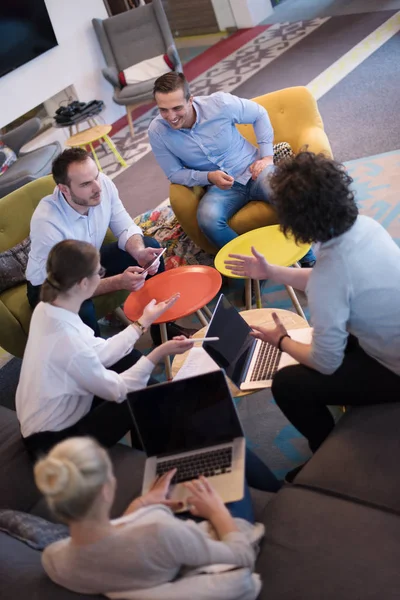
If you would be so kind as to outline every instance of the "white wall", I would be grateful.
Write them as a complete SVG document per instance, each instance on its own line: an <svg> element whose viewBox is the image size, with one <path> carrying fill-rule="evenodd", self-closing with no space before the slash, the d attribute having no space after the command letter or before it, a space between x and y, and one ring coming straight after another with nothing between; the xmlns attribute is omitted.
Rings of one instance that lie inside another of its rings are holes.
<svg viewBox="0 0 400 600"><path fill-rule="evenodd" d="M125 109L112 102L112 87L102 76L101 67L106 65L91 22L91 18L108 18L103 0L45 0L47 8L58 43L56 47L12 72L0 78L0 127L4 126L68 86L73 85L80 101L88 101L94 99L102 99L106 104L106 109L100 114L105 122L111 124L125 113ZM65 140L67 129L51 130L57 138L61 134Z"/></svg>
<svg viewBox="0 0 400 600"><path fill-rule="evenodd" d="M273 8L270 0L229 0L231 9L237 26L239 28L248 28L257 25L273 13Z"/></svg>
<svg viewBox="0 0 400 600"><path fill-rule="evenodd" d="M229 0L211 0L219 28L222 31L229 27L236 27L236 23L231 9Z"/></svg>

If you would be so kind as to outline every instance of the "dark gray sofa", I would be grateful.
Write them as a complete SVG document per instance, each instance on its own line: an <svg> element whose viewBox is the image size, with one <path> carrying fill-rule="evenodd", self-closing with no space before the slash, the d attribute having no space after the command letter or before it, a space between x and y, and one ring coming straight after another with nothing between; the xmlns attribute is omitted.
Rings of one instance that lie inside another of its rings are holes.
<svg viewBox="0 0 400 600"><path fill-rule="evenodd" d="M400 455L400 403L352 410L343 417L333 433L296 479L294 485L286 486L270 501L271 495L252 491L257 519L266 525L266 535L257 564L257 571L262 575L263 585L259 600L397 600L400 596L400 572L398 567L400 552L400 475L397 468ZM74 594L60 588L47 579L41 567L39 552L0 532L0 600L29 597L35 600L99 600L103 597ZM0 407L0 508L13 508L49 518L45 505L34 485L31 466L20 439L18 425L13 411ZM117 445L111 452L118 483L118 492L113 511L114 516L121 514L131 499L139 494L144 460L141 454L125 446Z"/></svg>

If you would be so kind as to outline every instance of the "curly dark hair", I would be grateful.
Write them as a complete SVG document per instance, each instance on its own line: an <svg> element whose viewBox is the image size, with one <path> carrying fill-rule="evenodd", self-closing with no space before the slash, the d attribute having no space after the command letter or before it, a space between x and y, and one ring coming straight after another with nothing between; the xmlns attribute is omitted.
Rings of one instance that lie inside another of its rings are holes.
<svg viewBox="0 0 400 600"><path fill-rule="evenodd" d="M272 192L271 202L275 205L282 232L286 235L293 235L296 241L302 243L325 242L346 232L354 223L358 214L358 209L354 199L354 193L350 188L353 180L346 171L343 165L321 154L317 155L308 151L301 151L297 156L281 162L270 178L270 184Z"/></svg>

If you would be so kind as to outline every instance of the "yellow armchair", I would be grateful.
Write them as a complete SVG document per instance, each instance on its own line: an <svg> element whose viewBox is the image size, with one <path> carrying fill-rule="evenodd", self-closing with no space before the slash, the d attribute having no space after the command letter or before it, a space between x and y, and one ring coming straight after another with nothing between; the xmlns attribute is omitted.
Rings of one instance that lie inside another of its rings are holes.
<svg viewBox="0 0 400 600"><path fill-rule="evenodd" d="M295 153L299 152L301 148L307 145L309 150L318 153L323 153L327 156L332 157L332 153L328 138L324 131L322 119L316 101L310 92L304 87L291 87L252 99L267 109L274 131L274 144L282 142L288 142ZM201 187L190 188L176 184L170 184L170 200L172 208L183 230L202 250L216 255L217 249L210 244L199 228L197 221L197 207L206 190ZM275 210L269 205L263 202L251 201L230 219L229 224L233 230L240 234L262 226L277 224L277 218ZM237 129L256 147L256 140L253 125L239 125Z"/></svg>
<svg viewBox="0 0 400 600"><path fill-rule="evenodd" d="M55 184L53 179L50 175L29 183L21 188L0 199L0 252L3 252L19 243L29 235L31 217L40 200L45 196L53 192ZM7 351L17 357L22 357L26 343L32 311L27 299L26 290L26 284L21 284L0 293L0 346ZM122 291L96 297L94 300L97 314L100 318L118 307L127 298L128 292ZM110 242L115 239L109 230L106 237L105 241Z"/></svg>

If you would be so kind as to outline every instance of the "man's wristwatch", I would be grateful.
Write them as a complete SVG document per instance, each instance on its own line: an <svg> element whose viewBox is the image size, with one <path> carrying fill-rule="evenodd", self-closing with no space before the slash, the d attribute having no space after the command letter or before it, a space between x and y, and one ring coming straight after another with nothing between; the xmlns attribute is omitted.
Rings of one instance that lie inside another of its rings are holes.
<svg viewBox="0 0 400 600"><path fill-rule="evenodd" d="M141 335L142 334L146 331L146 327L141 324L137 319L136 321L132 322L132 325L136 326L140 331Z"/></svg>
<svg viewBox="0 0 400 600"><path fill-rule="evenodd" d="M277 346L278 350L282 352L283 351L281 347L283 339L287 338L291 339L291 337L287 332L281 336L278 341Z"/></svg>

